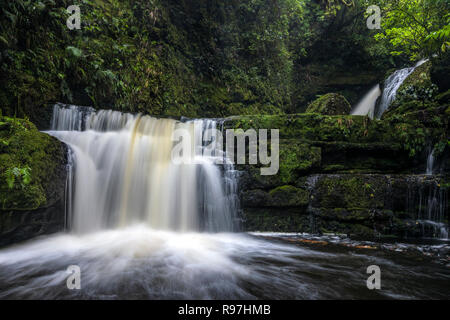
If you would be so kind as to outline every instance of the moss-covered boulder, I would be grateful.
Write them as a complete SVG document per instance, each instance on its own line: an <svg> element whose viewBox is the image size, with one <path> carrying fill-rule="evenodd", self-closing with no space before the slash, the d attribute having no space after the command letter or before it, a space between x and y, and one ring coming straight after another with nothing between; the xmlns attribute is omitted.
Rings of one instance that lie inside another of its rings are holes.
<svg viewBox="0 0 450 320"><path fill-rule="evenodd" d="M305 190L289 185L285 185L287 186L282 186L274 189L269 192L271 199L271 205L279 207L302 207L300 206L307 207L309 200L309 193Z"/></svg>
<svg viewBox="0 0 450 320"><path fill-rule="evenodd" d="M348 115L351 110L351 106L344 96L334 93L331 93L323 95L309 105L305 113L317 113L325 115Z"/></svg>
<svg viewBox="0 0 450 320"><path fill-rule="evenodd" d="M64 194L66 171L66 148L61 142L47 134L38 131L33 123L23 119L17 119L6 117L0 117L0 244L11 242L10 239L21 240L48 231L47 226L56 221L61 227L61 221L64 221Z"/></svg>
<svg viewBox="0 0 450 320"><path fill-rule="evenodd" d="M62 144L56 139L44 133L39 132L33 124L26 120L1 117L0 123L0 210L27 210L52 205L59 197L59 189L56 183L60 178L61 172L65 168L60 166L65 162L65 150Z"/></svg>

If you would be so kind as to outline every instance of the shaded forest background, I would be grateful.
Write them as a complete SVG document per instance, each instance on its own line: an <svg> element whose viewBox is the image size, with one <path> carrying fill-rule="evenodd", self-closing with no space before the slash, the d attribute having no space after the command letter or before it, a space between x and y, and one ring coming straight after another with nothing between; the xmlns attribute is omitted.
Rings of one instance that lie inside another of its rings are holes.
<svg viewBox="0 0 450 320"><path fill-rule="evenodd" d="M332 92L342 93L352 105L373 85L383 80L392 69L411 65L413 60L441 50L448 36L448 0L427 1L301 0L85 0L1 1L0 38L0 103L3 114L29 118L38 124L49 121L50 113L43 110L57 101L155 115L197 117L219 117L242 114L275 114L304 112L308 103L321 94ZM383 9L383 30L370 30L366 24L366 7L378 3ZM69 30L66 25L68 5L77 4L81 7L81 30ZM386 14L396 5L406 12L406 17L399 10L393 15Z"/></svg>

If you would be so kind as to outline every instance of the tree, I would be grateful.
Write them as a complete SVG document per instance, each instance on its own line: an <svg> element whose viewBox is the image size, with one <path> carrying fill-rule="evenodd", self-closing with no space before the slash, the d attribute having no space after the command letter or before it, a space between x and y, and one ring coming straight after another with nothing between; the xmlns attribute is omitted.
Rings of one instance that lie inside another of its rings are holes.
<svg viewBox="0 0 450 320"><path fill-rule="evenodd" d="M417 60L423 57L438 53L449 40L449 16L450 2L447 0L379 0L378 3L382 9L382 32L374 36L379 41L385 41L389 43L392 49L391 55L406 55L412 60Z"/></svg>

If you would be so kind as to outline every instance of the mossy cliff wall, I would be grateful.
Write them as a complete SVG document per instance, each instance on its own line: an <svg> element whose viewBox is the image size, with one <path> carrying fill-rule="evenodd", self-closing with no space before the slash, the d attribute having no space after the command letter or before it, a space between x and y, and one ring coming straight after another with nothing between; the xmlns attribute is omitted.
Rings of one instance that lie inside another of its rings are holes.
<svg viewBox="0 0 450 320"><path fill-rule="evenodd" d="M241 171L240 184L244 229L254 231L307 232L321 233L332 232L344 233L366 238L381 236L437 236L438 229L425 227L416 220L427 219L427 213L431 211L430 218L448 222L448 217L435 217L441 212L448 215L448 173L443 165L439 175L425 177L427 146L442 143L442 137L447 137L448 118L442 116L440 107L433 115L410 116L402 120L395 118L388 121L371 120L367 117L357 116L326 116L315 114L303 114L280 116L260 116L232 118L225 122L225 128L280 129L280 168L277 175L261 176L259 166L243 165L236 166ZM448 158L446 148L436 161L438 166ZM432 124L432 118L437 118L447 124L437 126Z"/></svg>
<svg viewBox="0 0 450 320"><path fill-rule="evenodd" d="M4 117L0 117L0 246L23 240L42 234L58 231L64 229L64 195L66 176L66 147L56 139L37 130L34 124L26 120Z"/></svg>

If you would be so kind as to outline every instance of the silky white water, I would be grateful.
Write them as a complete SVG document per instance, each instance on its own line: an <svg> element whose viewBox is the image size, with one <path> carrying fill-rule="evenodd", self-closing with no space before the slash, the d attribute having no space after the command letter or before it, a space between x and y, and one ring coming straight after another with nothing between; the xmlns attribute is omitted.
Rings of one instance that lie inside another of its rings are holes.
<svg viewBox="0 0 450 320"><path fill-rule="evenodd" d="M377 100L380 97L381 93L380 85L378 83L377 85L373 87L351 112L352 115L361 115L365 116L366 115L373 119L374 117L374 113Z"/></svg>
<svg viewBox="0 0 450 320"><path fill-rule="evenodd" d="M70 212L70 226L73 231L80 233L96 231L108 228L115 228L143 222L150 227L157 229L187 231L234 231L237 223L237 187L232 168L226 166L221 168L215 165L215 158L202 155L203 142L196 137L201 137L202 130L217 126L213 120L197 120L184 123L169 119L158 119L147 116L124 114L116 111L106 110L95 112L91 109L71 106L67 108L55 104L51 134L69 145L73 152L74 172ZM174 131L181 128L192 134L192 155L196 160L178 164L171 159L174 144L173 137Z"/></svg>
<svg viewBox="0 0 450 320"><path fill-rule="evenodd" d="M378 252L366 252L338 249L328 246L311 248L295 245L295 237L279 240L280 235L259 233L254 236L240 233L209 233L165 231L152 229L145 224L110 230L105 230L81 235L70 233L52 235L0 250L0 299L10 298L17 299L371 299L448 298L448 291L445 284L450 278L449 269L436 264L412 263L407 259L403 260ZM381 290L368 290L366 286L366 267L373 264L381 266L385 285ZM69 290L66 284L69 274L67 270L72 264L80 267L80 290Z"/></svg>
<svg viewBox="0 0 450 320"><path fill-rule="evenodd" d="M110 111L95 111L88 108L56 106L52 134L70 145L69 161L71 165L67 182L67 225L70 232L41 237L0 250L0 299L308 299L447 298L445 283L450 277L446 269L434 264L413 266L407 261L395 261L379 252L370 255L360 252L344 252L329 246L310 248L297 245L295 235L280 241L279 234L263 233L246 234L229 232L235 230L238 209L236 173L230 165L219 167L214 164L214 157L205 157L200 152L194 153L197 161L191 164L175 164L170 160L169 151L172 147L171 134L176 127L199 131L217 126L214 120L200 120L183 123L175 120L162 120ZM366 267L374 264L382 266L384 283L390 283L382 290L368 290L366 286ZM80 267L80 290L72 290L67 287L68 267L73 265ZM200 151L205 147L200 140L191 145L194 150Z"/></svg>
<svg viewBox="0 0 450 320"><path fill-rule="evenodd" d="M434 164L435 158L434 153L434 149L429 148L431 149L430 150L428 154L427 159L426 175L433 175Z"/></svg>
<svg viewBox="0 0 450 320"><path fill-rule="evenodd" d="M415 70L417 68L429 60L423 59L418 62L414 67L406 68L398 70L388 77L385 83L382 96L379 107L378 107L375 115L379 120L382 115L390 106L395 99L397 94L398 90L403 83Z"/></svg>
<svg viewBox="0 0 450 320"><path fill-rule="evenodd" d="M415 70L417 68L429 60L424 59L421 60L413 67L401 69L396 71L386 79L383 89L382 91L379 84L375 85L360 101L352 110L351 115L359 115L368 116L372 119L376 118L380 119L383 114L390 106L395 99L398 90L403 83ZM380 104L377 107L377 102L381 95Z"/></svg>

